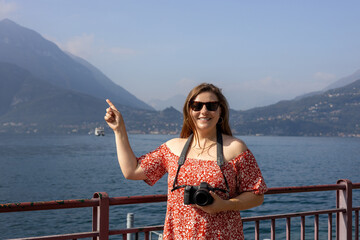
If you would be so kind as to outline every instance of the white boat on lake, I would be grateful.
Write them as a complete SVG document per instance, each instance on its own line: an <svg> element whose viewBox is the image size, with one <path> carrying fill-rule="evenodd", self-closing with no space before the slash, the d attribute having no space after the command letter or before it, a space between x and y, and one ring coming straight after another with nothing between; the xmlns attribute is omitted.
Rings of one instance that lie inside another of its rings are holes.
<svg viewBox="0 0 360 240"><path fill-rule="evenodd" d="M96 128L95 129L94 134L97 136L104 136L105 135L104 130L104 128L102 127L98 127Z"/></svg>

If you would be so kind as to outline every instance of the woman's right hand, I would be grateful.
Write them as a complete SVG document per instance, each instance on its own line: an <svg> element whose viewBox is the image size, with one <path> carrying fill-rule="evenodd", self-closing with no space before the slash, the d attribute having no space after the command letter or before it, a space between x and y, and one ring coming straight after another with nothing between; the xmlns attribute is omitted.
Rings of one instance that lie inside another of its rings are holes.
<svg viewBox="0 0 360 240"><path fill-rule="evenodd" d="M121 131L124 126L124 121L121 114L114 105L109 99L106 99L106 102L109 104L109 108L106 109L106 113L104 117L105 120L111 129L113 129L114 132Z"/></svg>
<svg viewBox="0 0 360 240"><path fill-rule="evenodd" d="M109 108L106 109L106 113L104 117L105 120L109 126L114 131L115 135L116 146L118 159L119 164L125 178L135 180L143 180L147 178L144 172L144 169L139 166L137 159L133 152L129 143L123 118L121 114L110 100L106 98L106 102L109 104Z"/></svg>

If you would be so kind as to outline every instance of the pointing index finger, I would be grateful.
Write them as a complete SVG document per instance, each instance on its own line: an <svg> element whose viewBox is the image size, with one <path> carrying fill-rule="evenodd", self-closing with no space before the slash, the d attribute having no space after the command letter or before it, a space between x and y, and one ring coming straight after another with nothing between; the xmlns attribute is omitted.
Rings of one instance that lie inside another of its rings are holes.
<svg viewBox="0 0 360 240"><path fill-rule="evenodd" d="M108 99L106 99L106 101L112 109L117 110L117 109L112 102Z"/></svg>

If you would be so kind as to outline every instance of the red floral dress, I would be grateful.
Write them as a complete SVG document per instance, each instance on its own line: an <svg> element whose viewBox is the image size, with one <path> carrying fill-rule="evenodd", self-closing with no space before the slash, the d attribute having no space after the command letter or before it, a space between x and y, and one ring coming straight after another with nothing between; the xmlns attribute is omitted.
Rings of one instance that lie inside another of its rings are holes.
<svg viewBox="0 0 360 240"><path fill-rule="evenodd" d="M167 210L163 235L164 239L227 239L244 239L242 222L239 211L227 211L214 214L210 214L189 205L184 205L184 188L178 189L172 192L171 191L178 166L178 156L171 152L167 145L163 144L153 151L138 158L140 165L144 170L147 177L145 181L150 185L154 184L166 173L168 173L168 195ZM267 188L257 163L251 151L247 150L235 158L224 164L223 171L227 179L230 190L230 198L233 198L246 191L252 191L256 194L262 194L267 191ZM187 158L178 175L177 185L190 185L197 186L202 182L207 182L213 187L226 189L224 178L216 161L195 159ZM215 191L219 196L226 200L226 195L220 191Z"/></svg>

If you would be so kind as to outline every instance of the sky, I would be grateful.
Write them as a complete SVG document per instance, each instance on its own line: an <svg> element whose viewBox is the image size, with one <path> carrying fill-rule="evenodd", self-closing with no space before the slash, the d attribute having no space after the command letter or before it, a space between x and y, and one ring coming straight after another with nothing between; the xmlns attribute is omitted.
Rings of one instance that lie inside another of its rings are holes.
<svg viewBox="0 0 360 240"><path fill-rule="evenodd" d="M105 1L85 0L0 0L0 20L8 18L23 26L34 30L55 43L62 49L85 59L95 66L116 83L145 102L150 102L155 99L166 101L171 98L178 95L186 96L193 87L202 82L210 82L220 87L227 98L231 109L242 110L272 104L282 100L287 100L306 93L320 90L341 78L350 75L360 69L360 1L350 0L285 1L205 0L132 0L109 0Z"/></svg>

